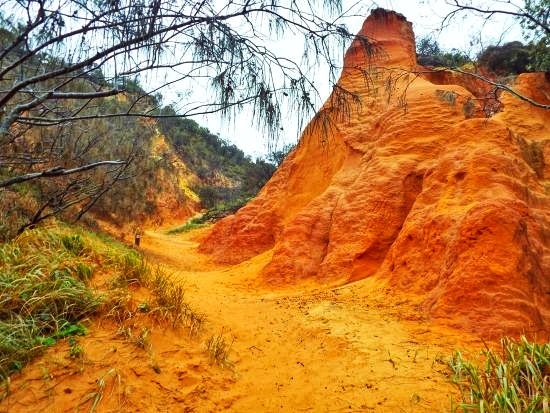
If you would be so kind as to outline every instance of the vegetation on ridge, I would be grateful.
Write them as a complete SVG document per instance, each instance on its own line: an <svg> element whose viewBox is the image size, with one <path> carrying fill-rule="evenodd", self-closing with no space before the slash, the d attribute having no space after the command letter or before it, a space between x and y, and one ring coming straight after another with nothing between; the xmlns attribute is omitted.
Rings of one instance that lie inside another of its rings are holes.
<svg viewBox="0 0 550 413"><path fill-rule="evenodd" d="M17 233L51 216L71 214L73 219L80 219L89 209L101 207L101 198L115 186L122 191L135 193L135 208L124 205L117 218L154 214L156 198L150 193L156 182L143 183L161 169L171 174L170 161L159 156L142 158L142 152L154 131L148 119L184 117L217 112L229 117L250 106L254 123L273 139L282 130L283 108L296 115L300 126L315 109L316 86L294 59L272 52L263 40L269 37L282 37L290 31L304 35L304 61L326 62L330 68L330 80L335 81L338 67L332 52L355 37L344 27L341 0L296 4L292 1L269 3L257 0L243 4L176 2L166 0L116 1L97 0L93 2L41 0L4 0L0 14L0 176L0 190L12 199L17 199L20 191L26 191L32 203L21 211L28 218L21 220ZM251 175L263 176L270 167L267 163L246 161L240 152L200 132L198 137L210 139L207 148L219 145L218 149L248 170L244 172L225 170L247 178ZM207 102L184 101L176 113L161 113L160 91L170 86L184 96L194 88L212 92L199 96ZM211 174L210 165L219 156L200 163L191 149L200 146L195 138L195 144L184 143L180 155L194 160L199 176ZM139 87L138 76L154 72L154 78L167 79L147 92ZM258 185L253 177L244 183L246 195ZM361 42L367 52L372 49L371 41L361 36ZM3 221L16 223L18 217L7 216ZM117 146L116 150L105 151L105 144ZM270 23L258 26L255 22L264 20ZM129 118L141 120L129 126ZM206 158L212 152L198 153ZM132 180L139 175L143 181Z"/></svg>

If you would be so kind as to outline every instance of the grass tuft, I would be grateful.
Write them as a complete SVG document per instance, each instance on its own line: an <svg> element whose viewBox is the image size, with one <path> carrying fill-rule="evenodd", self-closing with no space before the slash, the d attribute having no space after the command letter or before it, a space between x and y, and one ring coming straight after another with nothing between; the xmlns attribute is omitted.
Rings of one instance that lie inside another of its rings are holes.
<svg viewBox="0 0 550 413"><path fill-rule="evenodd" d="M185 300L184 287L172 281L160 268L153 270L140 253L104 236L69 226L57 226L49 229L43 228L28 230L14 240L0 245L0 385L8 392L10 374L20 370L33 358L46 348L54 345L60 340L68 338L71 349L69 357L77 359L83 355L82 348L74 338L88 333L84 323L93 315L102 314L113 319L120 325L119 333L129 339L134 339L137 346L148 350L150 346L150 328L144 328L134 338L131 328L123 324L141 314L147 317L151 314L161 320L170 322L173 326L182 325L189 329L190 336L198 334L206 318L191 309ZM90 286L90 282L96 270L115 279L99 288L108 289L107 293L101 294ZM152 296L134 303L132 286L144 287L152 292ZM99 403L101 391L94 395Z"/></svg>
<svg viewBox="0 0 550 413"><path fill-rule="evenodd" d="M85 334L86 330L80 322L98 309L103 299L86 284L93 271L91 266L83 257L85 250L84 241L80 236L68 235L49 230L34 230L26 232L13 241L0 246L0 379L4 379L10 374L21 369L27 362L44 348L55 344L57 340L73 335Z"/></svg>
<svg viewBox="0 0 550 413"><path fill-rule="evenodd" d="M229 361L228 357L235 338L229 344L224 337L223 330L220 334L211 336L206 342L206 351L209 357L211 364L216 364L222 367L233 367L233 363Z"/></svg>
<svg viewBox="0 0 550 413"><path fill-rule="evenodd" d="M450 360L449 365L453 373L453 382L460 388L462 400L458 405L452 407L452 412L485 412L489 413L520 412L533 412L550 413L550 343L540 344L529 342L524 336L518 342L508 338L502 338L500 355L487 347L483 352L485 366L479 366L463 358L462 354L457 351Z"/></svg>

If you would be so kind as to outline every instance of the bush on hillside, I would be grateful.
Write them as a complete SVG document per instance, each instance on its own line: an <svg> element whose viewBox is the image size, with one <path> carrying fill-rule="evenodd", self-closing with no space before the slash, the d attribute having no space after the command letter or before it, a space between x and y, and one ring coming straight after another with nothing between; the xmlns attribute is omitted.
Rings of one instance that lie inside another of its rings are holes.
<svg viewBox="0 0 550 413"><path fill-rule="evenodd" d="M428 37L424 37L418 40L417 45L417 62L423 66L442 67L459 67L471 62L471 60L464 52L454 49L447 51L441 49L437 41L429 36Z"/></svg>
<svg viewBox="0 0 550 413"><path fill-rule="evenodd" d="M529 71L532 60L529 48L518 41L513 41L500 46L490 46L480 53L478 57L478 64L483 67L496 74L500 75L517 74Z"/></svg>

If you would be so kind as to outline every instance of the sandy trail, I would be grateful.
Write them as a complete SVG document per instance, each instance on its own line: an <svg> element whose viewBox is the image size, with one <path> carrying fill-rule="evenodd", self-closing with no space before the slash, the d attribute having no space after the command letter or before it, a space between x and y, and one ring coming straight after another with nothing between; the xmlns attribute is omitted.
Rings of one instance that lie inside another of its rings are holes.
<svg viewBox="0 0 550 413"><path fill-rule="evenodd" d="M480 346L479 339L423 320L417 311L400 296L400 301L386 293L374 278L337 288L308 285L270 287L260 284L258 274L270 257L269 252L234 267L219 266L195 250L202 231L179 235L167 235L160 231L146 231L141 246L150 263L163 267L176 282L185 284L187 300L194 310L205 315L208 320L199 337L191 338L185 329L174 329L162 324L148 313L137 312L121 326L108 318L94 320L88 335L76 338L84 356L76 359L70 356L70 340L62 340L13 377L0 394L8 394L0 403L0 413L43 412L251 412L447 412L458 395L448 376L449 372L445 362L455 349L468 349L476 354ZM208 337L220 335L231 345L227 368L211 365L204 349ZM147 299L147 291L132 290L134 306Z"/></svg>
<svg viewBox="0 0 550 413"><path fill-rule="evenodd" d="M337 411L417 412L449 411L451 397L457 398L456 390L450 382L444 361L458 348L475 348L479 345L474 338L422 320L414 310L381 292L373 279L338 288L326 289L309 285L275 290L257 283L257 275L270 257L267 253L234 267L223 267L213 264L208 257L196 252L197 234L167 235L160 232L147 231L143 240L142 248L150 260L163 266L187 287L187 298L196 310L205 314L208 320L207 334L223 334L226 340L233 343L229 360L233 365L231 383L223 391L210 393L209 398L221 397L226 401L224 409L242 412L309 411L329 412Z"/></svg>

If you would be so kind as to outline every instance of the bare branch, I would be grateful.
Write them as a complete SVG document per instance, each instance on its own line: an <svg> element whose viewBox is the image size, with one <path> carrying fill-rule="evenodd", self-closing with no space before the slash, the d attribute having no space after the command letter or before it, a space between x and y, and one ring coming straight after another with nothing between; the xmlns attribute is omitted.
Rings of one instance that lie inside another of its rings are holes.
<svg viewBox="0 0 550 413"><path fill-rule="evenodd" d="M456 68L449 69L451 70L468 76L476 78L497 88L503 90L528 103L536 107L547 110L550 110L550 104L542 104L516 91L510 87L501 83L495 82L487 78L476 73L469 72Z"/></svg>
<svg viewBox="0 0 550 413"><path fill-rule="evenodd" d="M532 14L527 12L521 8L517 11L506 10L502 9L494 9L488 8L484 9L477 7L469 5L464 4L458 1L459 0L454 0L452 4L458 8L450 14L451 15L458 11L474 11L479 13L488 15L490 17L499 14L508 15L528 20L545 31L547 35L550 35L550 27L547 21L538 19Z"/></svg>
<svg viewBox="0 0 550 413"><path fill-rule="evenodd" d="M86 171L102 166L111 165L121 165L127 162L118 160L116 161L101 161L70 169L66 169L61 167L56 167L50 168L44 171L26 174L10 178L0 182L0 188L4 188L16 184L45 177L53 177L64 176Z"/></svg>

